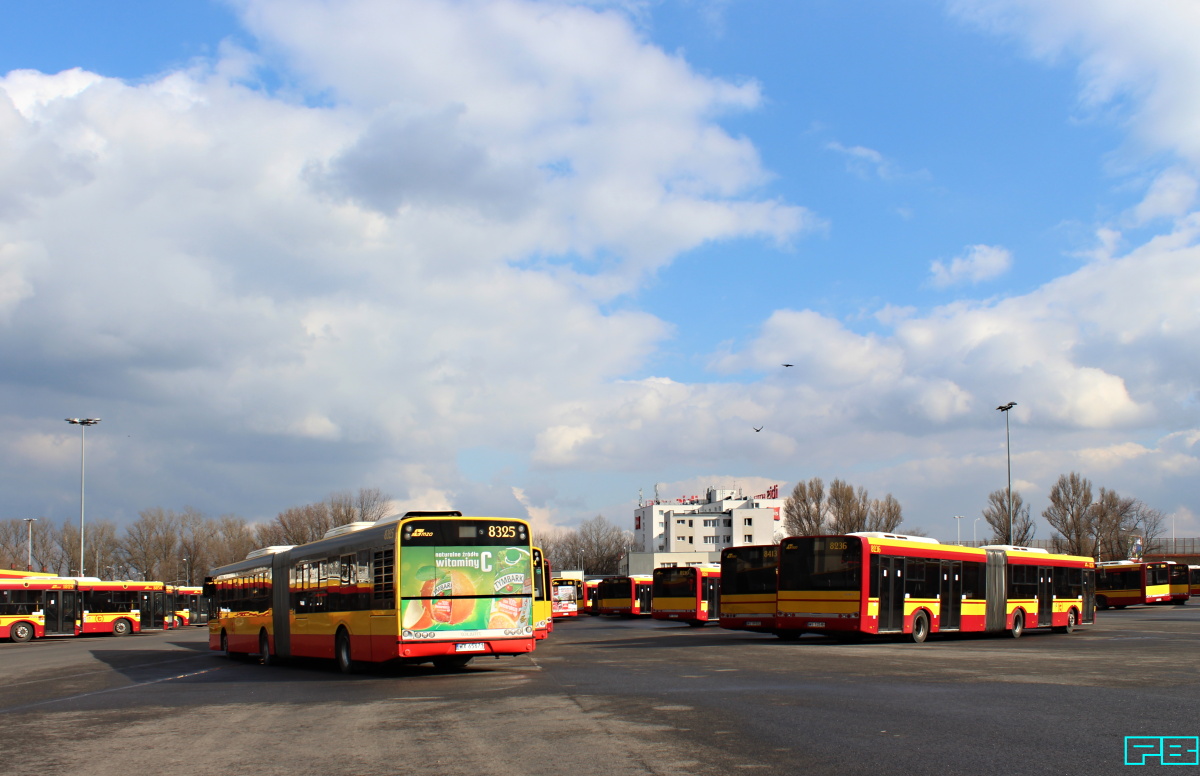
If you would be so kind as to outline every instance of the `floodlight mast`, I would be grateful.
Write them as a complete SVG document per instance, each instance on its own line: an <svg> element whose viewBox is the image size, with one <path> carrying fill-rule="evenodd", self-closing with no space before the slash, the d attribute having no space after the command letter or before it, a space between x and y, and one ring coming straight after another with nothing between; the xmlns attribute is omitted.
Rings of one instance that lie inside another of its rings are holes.
<svg viewBox="0 0 1200 776"><path fill-rule="evenodd" d="M67 423L81 426L81 474L80 497L80 553L79 576L85 576L85 561L84 516L85 512L84 503L85 468L86 428L101 422L101 418L66 418Z"/></svg>

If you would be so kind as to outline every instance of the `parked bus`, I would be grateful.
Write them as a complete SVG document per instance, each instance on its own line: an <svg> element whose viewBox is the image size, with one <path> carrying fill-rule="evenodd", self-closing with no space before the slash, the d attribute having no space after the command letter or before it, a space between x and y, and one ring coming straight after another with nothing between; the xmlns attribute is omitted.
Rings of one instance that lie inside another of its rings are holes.
<svg viewBox="0 0 1200 776"><path fill-rule="evenodd" d="M553 629L552 605L550 599L550 565L539 547L533 547L532 551L534 575L534 590L533 607L534 629L535 638L539 640L547 638Z"/></svg>
<svg viewBox="0 0 1200 776"><path fill-rule="evenodd" d="M119 637L146 630L175 628L175 593L162 582L124 581L104 581L94 578L79 578L76 585L81 595L81 634L109 633Z"/></svg>
<svg viewBox="0 0 1200 776"><path fill-rule="evenodd" d="M265 665L290 656L334 659L340 671L351 672L356 662L431 662L442 668L462 668L475 656L518 655L535 649L532 607L534 577L529 525L524 520L492 517L464 517L458 512L411 512L370 523L353 523L330 530L321 540L300 546L263 548L242 561L215 570L204 588L213 597L218 616L208 623L210 648L232 655L256 653Z"/></svg>
<svg viewBox="0 0 1200 776"><path fill-rule="evenodd" d="M7 579L21 579L35 577L47 578L58 576L52 572L35 571L30 571L19 569L4 569L0 568L0 580Z"/></svg>
<svg viewBox="0 0 1200 776"><path fill-rule="evenodd" d="M720 627L730 629L763 632L775 632L776 626L779 546L775 545L749 545L727 548L722 553L720 611Z"/></svg>
<svg viewBox="0 0 1200 776"><path fill-rule="evenodd" d="M1196 596L1200 596L1200 565L1189 565L1190 589L1190 595L1194 597Z"/></svg>
<svg viewBox="0 0 1200 776"><path fill-rule="evenodd" d="M579 579L559 577L552 579L551 587L552 593L552 615L554 619L573 617L578 617L580 613L580 604L585 601L584 594L584 581Z"/></svg>
<svg viewBox="0 0 1200 776"><path fill-rule="evenodd" d="M601 579L597 587L597 613L604 615L617 615L627 617L651 614L653 580L651 575L611 576Z"/></svg>
<svg viewBox="0 0 1200 776"><path fill-rule="evenodd" d="M1184 603L1190 595L1186 569L1183 565L1165 561L1149 562L1126 560L1097 563L1097 584L1096 603L1099 608L1104 609L1111 607L1120 609L1130 605L1161 603Z"/></svg>
<svg viewBox="0 0 1200 776"><path fill-rule="evenodd" d="M720 615L721 573L720 568L702 567L662 567L654 570L652 577L652 599L651 614L653 618L686 622L689 626L699 627L711 620L718 620Z"/></svg>
<svg viewBox="0 0 1200 776"><path fill-rule="evenodd" d="M777 631L784 638L796 638L807 631L845 637L862 634L908 634L915 643L922 643L931 632L1007 632L1016 639L1027 629L1047 627L1069 633L1082 623L1094 623L1095 571L1092 558L1052 554L1043 550L1006 546L974 548L940 544L935 539L871 532L835 536L793 537L783 540L780 549Z"/></svg>
<svg viewBox="0 0 1200 776"><path fill-rule="evenodd" d="M79 634L80 594L74 579L38 575L34 576L4 578L0 579L0 638L6 638L14 642L25 642L50 635L65 635L74 636Z"/></svg>
<svg viewBox="0 0 1200 776"><path fill-rule="evenodd" d="M591 616L595 616L599 615L598 597L600 579L588 579L584 581L585 596L583 608L586 613Z"/></svg>
<svg viewBox="0 0 1200 776"><path fill-rule="evenodd" d="M173 586L172 590L176 597L176 609L175 614L180 626L201 625L208 623L210 603L209 598L203 594L203 588L199 586Z"/></svg>

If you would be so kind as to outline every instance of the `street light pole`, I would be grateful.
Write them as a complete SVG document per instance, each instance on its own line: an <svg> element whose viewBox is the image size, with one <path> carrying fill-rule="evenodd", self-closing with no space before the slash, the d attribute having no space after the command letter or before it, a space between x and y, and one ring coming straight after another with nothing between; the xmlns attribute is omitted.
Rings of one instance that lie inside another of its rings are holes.
<svg viewBox="0 0 1200 776"><path fill-rule="evenodd" d="M977 528L977 524L979 520L984 519L981 517L977 517L973 522L973 544L977 544L977 534L976 530Z"/></svg>
<svg viewBox="0 0 1200 776"><path fill-rule="evenodd" d="M38 520L38 518L25 518L23 519L27 524L28 531L27 548L27 571L32 571L32 523Z"/></svg>
<svg viewBox="0 0 1200 776"><path fill-rule="evenodd" d="M186 556L182 559L185 564L186 585L190 587L191 586L190 575L190 565L189 560Z"/></svg>
<svg viewBox="0 0 1200 776"><path fill-rule="evenodd" d="M81 426L81 474L80 501L81 505L80 514L80 557L79 574L81 578L85 575L84 509L85 460L86 436L86 427L101 423L101 418L66 418L67 423Z"/></svg>
<svg viewBox="0 0 1200 776"><path fill-rule="evenodd" d="M1013 512L1012 489L1011 466L1011 442L1009 426L1009 412L1016 404L1016 402L1011 402L996 408L1004 414L1006 425L1006 451L1008 474L1007 497L1008 517L1007 544L1011 546L1013 542Z"/></svg>
<svg viewBox="0 0 1200 776"><path fill-rule="evenodd" d="M955 515L954 518L956 521L956 525L957 539L956 544L961 545L961 520L965 517L961 515Z"/></svg>

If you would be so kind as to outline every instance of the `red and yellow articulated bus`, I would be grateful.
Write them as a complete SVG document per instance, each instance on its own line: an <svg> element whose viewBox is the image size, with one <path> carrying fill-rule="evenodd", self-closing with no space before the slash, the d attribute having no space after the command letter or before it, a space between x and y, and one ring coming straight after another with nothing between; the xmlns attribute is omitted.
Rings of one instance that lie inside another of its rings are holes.
<svg viewBox="0 0 1200 776"><path fill-rule="evenodd" d="M369 523L352 523L328 531L323 539L301 546L264 548L242 561L215 570L205 585L205 593L212 596L217 616L208 623L210 648L232 655L256 653L264 664L292 656L334 659L342 672L351 672L357 662L431 662L444 669L462 668L476 656L519 655L535 649L533 610L534 575L530 528L524 520L495 517L467 517L458 512L410 512Z"/></svg>
<svg viewBox="0 0 1200 776"><path fill-rule="evenodd" d="M650 615L652 604L652 586L653 580L651 575L632 575L630 576L617 576L601 579L597 587L597 612L602 615L616 615L626 617Z"/></svg>
<svg viewBox="0 0 1200 776"><path fill-rule="evenodd" d="M652 599L651 614L654 619L682 621L693 627L699 627L710 621L718 620L720 615L721 573L720 568L704 567L662 567L654 570L652 576Z"/></svg>
<svg viewBox="0 0 1200 776"><path fill-rule="evenodd" d="M584 592L584 581L579 579L558 577L552 579L551 590L552 618L557 619L579 617L581 603L585 601Z"/></svg>
<svg viewBox="0 0 1200 776"><path fill-rule="evenodd" d="M777 632L783 638L796 638L807 632L839 636L870 634L906 634L918 644L932 633L963 632L1006 632L1016 639L1028 628L1049 628L1069 633L1079 625L1094 622L1095 594L1095 564L1092 558L1052 554L1043 550L1005 546L973 548L941 544L930 538L868 532L834 536L790 537L780 544Z"/></svg>
<svg viewBox="0 0 1200 776"><path fill-rule="evenodd" d="M168 589L174 594L176 606L175 615L177 621L181 627L191 625L203 625L207 623L210 603L208 597L203 594L203 588L199 586L181 586L172 586Z"/></svg>
<svg viewBox="0 0 1200 776"><path fill-rule="evenodd" d="M0 638L6 638L14 642L25 642L51 635L78 636L81 607L80 594L75 580L42 575L0 579Z"/></svg>
<svg viewBox="0 0 1200 776"><path fill-rule="evenodd" d="M600 579L587 579L584 583L585 595L583 607L583 611L591 616L595 616L599 615L599 611L598 596Z"/></svg>
<svg viewBox="0 0 1200 776"><path fill-rule="evenodd" d="M1149 562L1126 560L1097 563L1097 583L1096 602L1099 609L1122 608L1132 605L1163 603L1185 603L1190 596L1190 588L1187 567L1182 564L1166 561Z"/></svg>
<svg viewBox="0 0 1200 776"><path fill-rule="evenodd" d="M779 545L748 545L728 548L722 551L721 572L720 627L728 629L773 633L776 627Z"/></svg>
<svg viewBox="0 0 1200 776"><path fill-rule="evenodd" d="M548 637L553 630L553 624L552 605L549 599L551 575L550 561L546 560L540 547L533 547L532 551L534 575L534 593L533 604L534 632L536 640L542 640Z"/></svg>

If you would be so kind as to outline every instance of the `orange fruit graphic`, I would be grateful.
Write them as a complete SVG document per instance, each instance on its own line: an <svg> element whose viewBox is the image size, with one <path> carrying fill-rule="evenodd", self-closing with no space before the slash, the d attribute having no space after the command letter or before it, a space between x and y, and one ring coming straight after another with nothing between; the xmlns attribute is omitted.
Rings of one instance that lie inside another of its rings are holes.
<svg viewBox="0 0 1200 776"><path fill-rule="evenodd" d="M448 624L459 624L468 619L474 612L476 600L467 598L442 599L433 598L432 616L435 621ZM470 577L461 571L451 570L448 575L450 584L448 589L441 590L441 595L462 596L476 595L476 589Z"/></svg>

